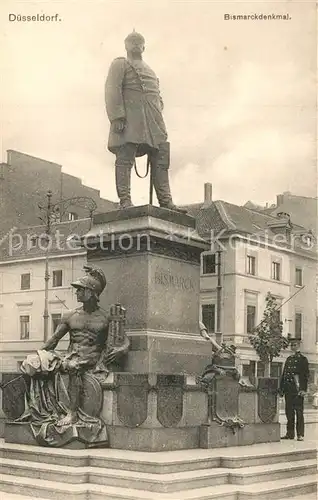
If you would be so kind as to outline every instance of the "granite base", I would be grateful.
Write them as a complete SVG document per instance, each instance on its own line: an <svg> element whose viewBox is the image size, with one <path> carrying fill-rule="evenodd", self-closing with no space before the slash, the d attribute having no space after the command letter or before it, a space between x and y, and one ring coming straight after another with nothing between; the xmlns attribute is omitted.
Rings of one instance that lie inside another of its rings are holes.
<svg viewBox="0 0 318 500"><path fill-rule="evenodd" d="M18 444L35 446L39 446L39 444L35 438L32 431L31 427L29 423L15 422L5 422L4 435L5 442ZM63 449L76 449L74 450L86 449L94 447L107 447L109 443L98 443L94 446L83 442L76 439L74 439L62 446Z"/></svg>
<svg viewBox="0 0 318 500"><path fill-rule="evenodd" d="M187 449L199 448L199 427L155 428L131 428L119 426L109 426L108 429L110 448L150 452L169 451Z"/></svg>
<svg viewBox="0 0 318 500"><path fill-rule="evenodd" d="M206 448L206 449L227 447L249 445L259 443L275 442L280 440L280 423L273 423L267 424L261 423L247 424L241 429L237 429L235 433L229 428L224 426L220 426L217 422L213 422L210 424L200 426L200 448Z"/></svg>

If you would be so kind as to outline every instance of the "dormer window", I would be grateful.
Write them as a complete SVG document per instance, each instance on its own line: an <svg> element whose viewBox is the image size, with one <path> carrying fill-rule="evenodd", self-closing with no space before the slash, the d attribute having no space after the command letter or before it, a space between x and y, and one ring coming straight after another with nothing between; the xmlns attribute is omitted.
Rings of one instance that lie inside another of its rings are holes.
<svg viewBox="0 0 318 500"><path fill-rule="evenodd" d="M303 238L306 246L310 248L312 245L312 236L308 234L305 234Z"/></svg>
<svg viewBox="0 0 318 500"><path fill-rule="evenodd" d="M78 219L78 214L74 212L69 212L68 215L68 219L69 221L73 221Z"/></svg>

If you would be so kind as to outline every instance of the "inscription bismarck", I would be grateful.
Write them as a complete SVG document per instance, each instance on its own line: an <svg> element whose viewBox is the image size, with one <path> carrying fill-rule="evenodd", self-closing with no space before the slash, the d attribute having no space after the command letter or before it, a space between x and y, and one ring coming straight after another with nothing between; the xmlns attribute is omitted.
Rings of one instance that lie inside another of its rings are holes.
<svg viewBox="0 0 318 500"><path fill-rule="evenodd" d="M173 274L168 271L160 270L156 270L154 277L154 283L157 285L161 285L181 290L191 291L195 291L195 287L191 278L180 275Z"/></svg>

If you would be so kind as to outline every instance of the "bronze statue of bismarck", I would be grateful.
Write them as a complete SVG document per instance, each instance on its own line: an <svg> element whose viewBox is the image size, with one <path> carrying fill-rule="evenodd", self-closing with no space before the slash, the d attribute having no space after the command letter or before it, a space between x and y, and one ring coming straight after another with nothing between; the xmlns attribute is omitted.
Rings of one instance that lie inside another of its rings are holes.
<svg viewBox="0 0 318 500"><path fill-rule="evenodd" d="M106 110L111 124L108 143L108 149L116 155L116 186L121 208L128 208L132 206L130 189L131 169L135 163L136 157L147 155L151 168L153 183L160 207L185 212L174 204L171 197L168 172L170 161L170 147L167 132L162 113L163 109L163 102L160 94L158 78L155 73L143 60L142 56L145 49L145 39L141 34L134 32L126 36L125 43L127 57L116 58L111 64L106 82L105 90Z"/></svg>

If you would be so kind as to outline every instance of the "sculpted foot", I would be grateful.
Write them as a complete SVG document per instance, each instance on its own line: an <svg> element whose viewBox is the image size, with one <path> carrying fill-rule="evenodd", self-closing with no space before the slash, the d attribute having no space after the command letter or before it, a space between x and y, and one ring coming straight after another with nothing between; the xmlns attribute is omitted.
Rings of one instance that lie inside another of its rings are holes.
<svg viewBox="0 0 318 500"><path fill-rule="evenodd" d="M65 417L61 418L57 424L58 427L71 425L77 422L77 413L75 412L70 412L66 414Z"/></svg>
<svg viewBox="0 0 318 500"><path fill-rule="evenodd" d="M134 206L131 201L127 200L122 200L121 199L119 208L122 209L130 208Z"/></svg>

